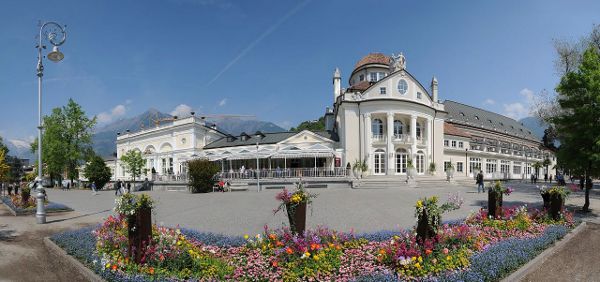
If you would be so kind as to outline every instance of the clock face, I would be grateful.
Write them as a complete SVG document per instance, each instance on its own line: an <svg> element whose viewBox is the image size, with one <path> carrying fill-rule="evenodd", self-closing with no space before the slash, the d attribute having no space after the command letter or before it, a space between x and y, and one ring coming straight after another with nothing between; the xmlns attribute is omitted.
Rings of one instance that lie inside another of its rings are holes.
<svg viewBox="0 0 600 282"><path fill-rule="evenodd" d="M408 88L408 84L405 79L400 79L398 82L398 89L399 93L403 95L407 93Z"/></svg>

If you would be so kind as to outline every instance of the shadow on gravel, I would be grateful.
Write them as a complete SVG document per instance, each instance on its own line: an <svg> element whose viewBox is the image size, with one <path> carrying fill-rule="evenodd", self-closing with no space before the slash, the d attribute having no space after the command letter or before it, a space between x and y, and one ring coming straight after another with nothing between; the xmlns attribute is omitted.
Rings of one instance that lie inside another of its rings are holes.
<svg viewBox="0 0 600 282"><path fill-rule="evenodd" d="M74 219L80 218L92 215L100 214L103 213L108 212L111 210L109 209L105 210L99 211L98 212L85 214L73 217L68 218L58 219L47 221L47 223L54 223L61 222Z"/></svg>
<svg viewBox="0 0 600 282"><path fill-rule="evenodd" d="M12 241L16 238L15 231L16 230L6 229L9 226L5 224L1 225L0 226L0 241L6 241L8 242Z"/></svg>

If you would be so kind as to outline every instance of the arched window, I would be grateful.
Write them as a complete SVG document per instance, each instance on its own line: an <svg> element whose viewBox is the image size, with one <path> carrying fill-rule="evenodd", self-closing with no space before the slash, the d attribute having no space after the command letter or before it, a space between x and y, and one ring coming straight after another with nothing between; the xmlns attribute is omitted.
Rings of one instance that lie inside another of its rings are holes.
<svg viewBox="0 0 600 282"><path fill-rule="evenodd" d="M408 84L405 79L400 79L398 82L398 90L400 94L406 94L408 89Z"/></svg>
<svg viewBox="0 0 600 282"><path fill-rule="evenodd" d="M416 126L416 134L417 138L421 138L422 136L422 128L420 123L417 123Z"/></svg>
<svg viewBox="0 0 600 282"><path fill-rule="evenodd" d="M396 163L396 173L402 173L400 174L406 173L408 156L407 151L404 149L398 149L396 152L396 157L395 155Z"/></svg>
<svg viewBox="0 0 600 282"><path fill-rule="evenodd" d="M382 136L383 134L383 123L381 119L374 119L372 122L372 132L373 136Z"/></svg>
<svg viewBox="0 0 600 282"><path fill-rule="evenodd" d="M396 138L401 137L399 136L403 134L403 124L402 122L398 120L394 120L394 125L393 123L394 129L394 134Z"/></svg>

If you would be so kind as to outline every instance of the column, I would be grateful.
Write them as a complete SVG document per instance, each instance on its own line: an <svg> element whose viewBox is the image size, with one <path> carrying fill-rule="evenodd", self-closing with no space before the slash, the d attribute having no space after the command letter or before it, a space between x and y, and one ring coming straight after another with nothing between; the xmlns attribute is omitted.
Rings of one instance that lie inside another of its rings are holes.
<svg viewBox="0 0 600 282"><path fill-rule="evenodd" d="M416 168L416 161L415 163L417 144L417 134L416 136L417 119L416 115L412 114L411 117L410 125L411 143L411 159L413 160L413 164Z"/></svg>
<svg viewBox="0 0 600 282"><path fill-rule="evenodd" d="M425 166L428 170L429 166L429 163L436 162L433 158L433 154L432 150L433 138L432 140L433 135L432 132L433 128L432 123L432 119L427 118L429 119L426 119L425 132L424 131L425 134L423 140L425 140L426 144L425 143L427 150L427 157L428 161Z"/></svg>
<svg viewBox="0 0 600 282"><path fill-rule="evenodd" d="M366 161L369 169L373 170L373 164L371 150L372 152L372 129L371 114L365 114L366 120L365 132L364 136L366 137L365 148L365 157L364 161Z"/></svg>
<svg viewBox="0 0 600 282"><path fill-rule="evenodd" d="M386 158L387 162L386 167L387 165L386 174L389 175L394 175L395 170L394 169L394 162L395 164L394 155L394 147L393 143L394 135L394 130L393 126L394 118L394 114L388 111L387 116L387 156Z"/></svg>

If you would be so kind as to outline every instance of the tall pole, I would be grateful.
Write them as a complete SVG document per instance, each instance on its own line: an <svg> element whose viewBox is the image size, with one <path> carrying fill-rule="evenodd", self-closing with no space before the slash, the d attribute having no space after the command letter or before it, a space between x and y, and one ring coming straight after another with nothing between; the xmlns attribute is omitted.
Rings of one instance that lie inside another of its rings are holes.
<svg viewBox="0 0 600 282"><path fill-rule="evenodd" d="M42 29L40 29L40 33L38 49L38 62L37 66L38 86L38 171L37 192L36 196L37 202L36 221L38 224L42 224L46 223L46 214L44 205L45 193L42 182L43 178L43 174L42 147L42 132L43 128L42 121L42 80L43 74L42 51Z"/></svg>
<svg viewBox="0 0 600 282"><path fill-rule="evenodd" d="M53 61L57 62L63 59L64 55L58 51L58 47L64 43L66 39L66 34L64 27L54 22L45 22L40 26L37 49L38 49L37 78L38 76L38 165L37 188L36 200L37 200L36 220L38 224L42 224L46 223L46 215L44 203L45 197L45 193L43 185L43 172L42 149L42 132L43 128L42 119L42 80L44 67L43 66L43 58L42 49L46 49L42 42L45 37L54 47L52 52L48 54L48 58ZM47 33L44 33L44 28L47 28Z"/></svg>
<svg viewBox="0 0 600 282"><path fill-rule="evenodd" d="M260 182L260 177L259 160L259 142L257 138L256 146L257 154L256 161L257 167L256 165L257 179L257 192L259 192L261 191Z"/></svg>
<svg viewBox="0 0 600 282"><path fill-rule="evenodd" d="M469 165L468 160L468 148L465 148L465 174L468 178L468 167L469 169L468 163Z"/></svg>

